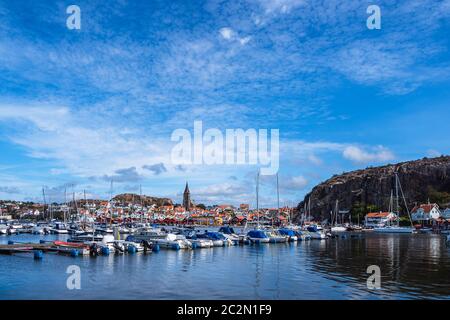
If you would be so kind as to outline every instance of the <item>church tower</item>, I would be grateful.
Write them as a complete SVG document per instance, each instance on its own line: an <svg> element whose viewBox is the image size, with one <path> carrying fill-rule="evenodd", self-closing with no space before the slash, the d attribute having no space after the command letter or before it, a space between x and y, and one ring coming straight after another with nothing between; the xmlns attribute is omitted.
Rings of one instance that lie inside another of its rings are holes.
<svg viewBox="0 0 450 320"><path fill-rule="evenodd" d="M190 211L191 207L191 202L190 193L187 181L186 183L185 190L184 189L183 198L183 207L184 207L186 211Z"/></svg>

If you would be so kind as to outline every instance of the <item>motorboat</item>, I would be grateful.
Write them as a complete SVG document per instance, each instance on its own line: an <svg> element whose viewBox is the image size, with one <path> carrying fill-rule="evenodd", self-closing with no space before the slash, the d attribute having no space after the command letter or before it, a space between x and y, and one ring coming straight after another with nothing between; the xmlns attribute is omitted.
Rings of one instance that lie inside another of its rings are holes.
<svg viewBox="0 0 450 320"><path fill-rule="evenodd" d="M54 222L51 226L50 224L50 229L49 229L51 233L56 234L67 234L69 233L67 227L65 223L61 222Z"/></svg>
<svg viewBox="0 0 450 320"><path fill-rule="evenodd" d="M331 232L334 233L340 232L344 232L348 231L348 228L344 226L334 226L332 227L331 228Z"/></svg>
<svg viewBox="0 0 450 320"><path fill-rule="evenodd" d="M301 241L311 240L311 236L309 232L305 231L307 232L300 230L296 230L295 233L297 237L298 240Z"/></svg>
<svg viewBox="0 0 450 320"><path fill-rule="evenodd" d="M268 235L265 230L257 229L253 229L255 230L250 230L247 234L248 239L253 243L258 243L256 244L263 243L267 243L270 241L270 237Z"/></svg>
<svg viewBox="0 0 450 320"><path fill-rule="evenodd" d="M299 240L297 235L295 231L295 230L287 228L282 228L278 230L279 234L283 236L287 237L287 238L289 242L297 241Z"/></svg>
<svg viewBox="0 0 450 320"><path fill-rule="evenodd" d="M236 244L243 240L243 235L241 236L235 233L234 229L232 227L228 226L223 226L217 231L223 234L224 236L235 244Z"/></svg>
<svg viewBox="0 0 450 320"><path fill-rule="evenodd" d="M184 236L194 245L199 248L210 248L214 246L214 244L212 240L208 239L201 239L197 238L197 234L195 230L190 228L176 228L171 231L176 234L180 234Z"/></svg>
<svg viewBox="0 0 450 320"><path fill-rule="evenodd" d="M318 225L314 224L307 226L306 230L307 230L312 240L313 239L322 240L326 239L326 235L324 232L322 227Z"/></svg>
<svg viewBox="0 0 450 320"><path fill-rule="evenodd" d="M114 231L111 227L106 224L103 224L95 226L95 229L94 229L96 233L105 234L112 234Z"/></svg>
<svg viewBox="0 0 450 320"><path fill-rule="evenodd" d="M143 240L147 240L159 245L162 248L167 248L176 250L181 249L185 249L192 248L192 242L188 241L185 236L180 234L168 233L157 228L143 228L133 235L127 237L127 241Z"/></svg>
<svg viewBox="0 0 450 320"><path fill-rule="evenodd" d="M207 239L212 241L214 246L216 247L234 245L233 241L229 240L225 235L219 232L204 231L206 232L197 234L197 238L200 239Z"/></svg>
<svg viewBox="0 0 450 320"><path fill-rule="evenodd" d="M4 224L0 224L0 234L7 234L8 232L9 227L8 226Z"/></svg>
<svg viewBox="0 0 450 320"><path fill-rule="evenodd" d="M92 234L84 233L86 234L75 235L68 239L68 242L76 242L80 243L91 242L99 242L103 241L104 235L98 234Z"/></svg>
<svg viewBox="0 0 450 320"><path fill-rule="evenodd" d="M288 236L283 235L277 231L275 230L268 230L266 232L269 237L269 242L272 243L284 243L288 241Z"/></svg>

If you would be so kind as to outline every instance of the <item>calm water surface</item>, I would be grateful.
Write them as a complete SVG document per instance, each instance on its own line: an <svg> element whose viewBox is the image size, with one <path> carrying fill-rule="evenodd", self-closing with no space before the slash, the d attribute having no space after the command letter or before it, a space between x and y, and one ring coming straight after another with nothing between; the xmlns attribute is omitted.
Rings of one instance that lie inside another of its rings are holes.
<svg viewBox="0 0 450 320"><path fill-rule="evenodd" d="M272 244L178 251L162 250L158 253L99 257L70 257L46 253L42 261L35 261L31 254L11 255L0 255L0 299L408 299L427 298L450 299L450 247L446 245L441 235L408 235L366 234L360 239L331 239L322 241L316 240L287 244ZM366 285L367 277L366 270L369 265L378 265L381 269L381 290L368 290ZM66 286L67 277L66 270L69 265L78 265L81 270L81 290L68 290ZM57 239L59 236L18 235L14 236L0 236L0 243L6 243L10 240L30 241L37 242L41 239Z"/></svg>

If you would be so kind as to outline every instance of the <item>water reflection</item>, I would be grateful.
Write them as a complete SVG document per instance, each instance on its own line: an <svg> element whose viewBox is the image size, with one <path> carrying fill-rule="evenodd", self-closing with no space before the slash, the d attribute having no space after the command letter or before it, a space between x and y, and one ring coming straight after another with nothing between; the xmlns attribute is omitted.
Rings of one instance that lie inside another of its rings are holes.
<svg viewBox="0 0 450 320"><path fill-rule="evenodd" d="M450 298L450 248L445 245L442 237L435 235L409 235L367 234L361 238L331 239L324 241L309 241L285 244L271 244L175 251L165 250L147 255L142 254L75 258L45 253L43 261L34 261L30 255L0 256L0 299L208 299L369 299L392 298ZM82 274L82 290L66 290L66 268L73 264L80 266ZM367 271L369 265L380 265L383 289L374 291L366 289ZM22 236L0 237L0 243L15 239L38 242L41 236L23 235ZM52 241L58 237L50 235L44 238Z"/></svg>
<svg viewBox="0 0 450 320"><path fill-rule="evenodd" d="M315 271L323 274L338 282L359 284L364 282L367 278L366 270L369 265L377 265L381 268L382 290L377 294L391 297L407 297L411 295L421 297L448 297L450 293L450 278L449 251L445 243L444 238L438 235L369 234L361 239L335 239L327 241L326 249L319 246L310 252Z"/></svg>

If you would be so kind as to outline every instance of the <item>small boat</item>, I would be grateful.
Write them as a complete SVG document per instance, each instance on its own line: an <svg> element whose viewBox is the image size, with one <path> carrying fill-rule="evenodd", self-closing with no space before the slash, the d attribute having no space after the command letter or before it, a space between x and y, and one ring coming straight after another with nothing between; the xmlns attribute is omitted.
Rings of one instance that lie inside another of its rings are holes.
<svg viewBox="0 0 450 320"><path fill-rule="evenodd" d="M311 240L311 236L308 231L295 230L295 234L296 234L298 240L301 241Z"/></svg>
<svg viewBox="0 0 450 320"><path fill-rule="evenodd" d="M336 232L344 232L348 231L347 227L341 226L335 226L331 228L331 232L335 233Z"/></svg>
<svg viewBox="0 0 450 320"><path fill-rule="evenodd" d="M176 250L183 249L187 249L192 248L192 242L186 239L186 237L180 234L168 233L156 228L143 228L135 234L126 238L130 241L140 240L138 241L145 240L150 241L158 245L162 248L167 248Z"/></svg>
<svg viewBox="0 0 450 320"><path fill-rule="evenodd" d="M266 232L269 237L269 242L272 243L284 243L288 241L288 236L283 235L278 232L279 231L274 230L270 230Z"/></svg>
<svg viewBox="0 0 450 320"><path fill-rule="evenodd" d="M234 229L232 227L228 226L222 226L219 230L218 232L223 234L224 236L235 244L239 243L242 239L242 237L235 233Z"/></svg>
<svg viewBox="0 0 450 320"><path fill-rule="evenodd" d="M282 228L278 230L279 233L287 238L289 242L298 241L299 239L295 231L295 230L287 228Z"/></svg>
<svg viewBox="0 0 450 320"><path fill-rule="evenodd" d="M95 231L96 233L105 234L111 234L115 231L107 225L105 224L103 224L95 227Z"/></svg>
<svg viewBox="0 0 450 320"><path fill-rule="evenodd" d="M120 240L117 240L113 241L113 247L120 253L126 252L131 253L144 252L145 250L145 246L141 243L132 241ZM149 243L149 248L148 252L151 252L152 244Z"/></svg>
<svg viewBox="0 0 450 320"><path fill-rule="evenodd" d="M424 227L416 229L418 233L432 233L433 229L429 227Z"/></svg>
<svg viewBox="0 0 450 320"><path fill-rule="evenodd" d="M225 235L219 232L212 232L206 231L202 234L197 234L197 238L200 239L207 239L212 241L214 246L216 247L234 245L233 241L229 240Z"/></svg>
<svg viewBox="0 0 450 320"><path fill-rule="evenodd" d="M7 225L1 224L0 225L0 234L2 234L6 235L8 233L8 229L9 229Z"/></svg>
<svg viewBox="0 0 450 320"><path fill-rule="evenodd" d="M58 252L63 253L72 253L72 250L77 250L78 254L85 255L89 255L90 253L90 249L89 245L82 243L76 243L60 241L54 241L53 243L55 247L56 247Z"/></svg>
<svg viewBox="0 0 450 320"><path fill-rule="evenodd" d="M54 224L50 226L50 232L54 234L67 234L70 232L68 232L66 224L65 224L62 222L55 222Z"/></svg>
<svg viewBox="0 0 450 320"><path fill-rule="evenodd" d="M247 236L252 243L269 243L270 239L271 238L267 235L266 231L259 229L253 229L255 230L250 230L247 234Z"/></svg>
<svg viewBox="0 0 450 320"><path fill-rule="evenodd" d="M201 239L197 238L197 234L194 229L188 228L176 228L171 231L176 234L180 234L184 236L194 245L199 248L210 248L214 246L213 241L208 239Z"/></svg>
<svg viewBox="0 0 450 320"><path fill-rule="evenodd" d="M318 225L314 224L307 226L307 228L306 228L312 240L313 239L322 240L326 239L326 235L324 232L322 227Z"/></svg>
<svg viewBox="0 0 450 320"><path fill-rule="evenodd" d="M91 242L99 242L103 241L104 236L99 234L86 234L75 235L68 239L68 242L76 242L80 243Z"/></svg>
<svg viewBox="0 0 450 320"><path fill-rule="evenodd" d="M43 226L38 225L36 226L31 229L31 233L34 234L45 234L46 230Z"/></svg>
<svg viewBox="0 0 450 320"><path fill-rule="evenodd" d="M377 227L373 229L375 231L373 232L382 233L408 233L410 234L414 232L415 230L414 228L410 227L391 226L385 226L383 227Z"/></svg>

